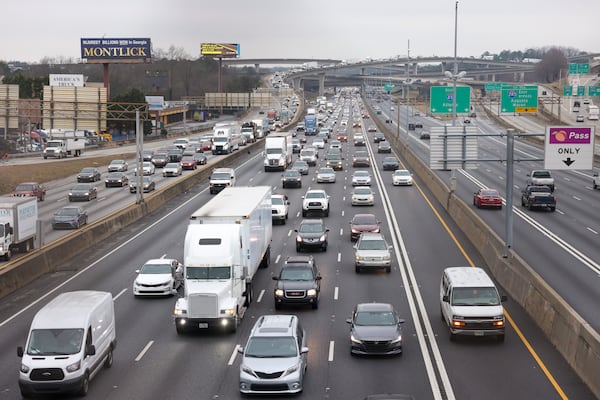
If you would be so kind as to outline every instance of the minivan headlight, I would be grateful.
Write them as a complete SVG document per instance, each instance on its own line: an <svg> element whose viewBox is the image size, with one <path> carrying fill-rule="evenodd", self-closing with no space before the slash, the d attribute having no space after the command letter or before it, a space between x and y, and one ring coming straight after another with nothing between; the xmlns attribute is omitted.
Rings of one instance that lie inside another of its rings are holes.
<svg viewBox="0 0 600 400"><path fill-rule="evenodd" d="M283 376L289 375L297 371L300 367L300 363L298 363L288 368L282 375Z"/></svg>
<svg viewBox="0 0 600 400"><path fill-rule="evenodd" d="M22 373L27 374L30 370L30 369L27 365L23 364L21 364L20 371Z"/></svg>

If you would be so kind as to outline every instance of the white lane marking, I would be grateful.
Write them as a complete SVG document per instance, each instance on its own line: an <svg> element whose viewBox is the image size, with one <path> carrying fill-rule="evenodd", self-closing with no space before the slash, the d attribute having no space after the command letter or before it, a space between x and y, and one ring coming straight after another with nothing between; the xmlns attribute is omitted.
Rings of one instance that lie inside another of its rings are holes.
<svg viewBox="0 0 600 400"><path fill-rule="evenodd" d="M589 227L587 227L585 228L595 234L598 234L598 232L591 228Z"/></svg>
<svg viewBox="0 0 600 400"><path fill-rule="evenodd" d="M343 236L343 228L340 228L340 236Z"/></svg>
<svg viewBox="0 0 600 400"><path fill-rule="evenodd" d="M241 347L238 343L234 348L232 353L229 359L228 364L230 366L233 364L238 353L238 349Z"/></svg>
<svg viewBox="0 0 600 400"><path fill-rule="evenodd" d="M265 291L266 290L262 289L259 294L258 299L257 297L257 302L260 303L264 295Z"/></svg>
<svg viewBox="0 0 600 400"><path fill-rule="evenodd" d="M113 297L113 301L116 300L129 289L126 288L122 290L119 293Z"/></svg>
<svg viewBox="0 0 600 400"><path fill-rule="evenodd" d="M334 361L333 360L334 352L334 341L330 341L329 345L328 360L330 362Z"/></svg>
<svg viewBox="0 0 600 400"><path fill-rule="evenodd" d="M334 294L333 298L334 300L338 300L339 296L339 287L336 286L334 289Z"/></svg>
<svg viewBox="0 0 600 400"><path fill-rule="evenodd" d="M337 261L338 263L341 262L341 254L342 253L338 252Z"/></svg>
<svg viewBox="0 0 600 400"><path fill-rule="evenodd" d="M153 344L155 342L152 340L150 340L134 360L136 362L140 361L145 354Z"/></svg>
<svg viewBox="0 0 600 400"><path fill-rule="evenodd" d="M290 237L292 233L292 230L289 230L288 233L288 235L286 236Z"/></svg>
<svg viewBox="0 0 600 400"><path fill-rule="evenodd" d="M278 254L275 261L276 265L279 261L281 256L282 255Z"/></svg>
<svg viewBox="0 0 600 400"><path fill-rule="evenodd" d="M341 216L343 217L345 215L345 211L343 210L342 209Z"/></svg>
<svg viewBox="0 0 600 400"><path fill-rule="evenodd" d="M580 201L581 201L581 198L580 198L576 196L573 196L572 195L573 199Z"/></svg>

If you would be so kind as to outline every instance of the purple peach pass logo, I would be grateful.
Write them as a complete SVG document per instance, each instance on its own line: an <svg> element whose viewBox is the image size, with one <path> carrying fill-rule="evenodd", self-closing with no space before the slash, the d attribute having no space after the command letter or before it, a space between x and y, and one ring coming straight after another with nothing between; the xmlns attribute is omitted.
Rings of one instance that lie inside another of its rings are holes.
<svg viewBox="0 0 600 400"><path fill-rule="evenodd" d="M550 133L549 144L591 144L592 132L591 128L579 127L556 127L554 128L550 128Z"/></svg>

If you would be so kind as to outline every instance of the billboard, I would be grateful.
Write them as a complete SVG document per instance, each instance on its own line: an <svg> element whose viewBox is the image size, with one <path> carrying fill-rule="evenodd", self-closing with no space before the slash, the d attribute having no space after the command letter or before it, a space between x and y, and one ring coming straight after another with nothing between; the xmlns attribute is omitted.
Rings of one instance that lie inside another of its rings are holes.
<svg viewBox="0 0 600 400"><path fill-rule="evenodd" d="M240 53L240 45L238 44L207 43L201 43L201 56L210 56L222 58L232 58L239 57Z"/></svg>
<svg viewBox="0 0 600 400"><path fill-rule="evenodd" d="M81 58L88 63L142 63L151 61L151 42L150 38L81 38Z"/></svg>
<svg viewBox="0 0 600 400"><path fill-rule="evenodd" d="M77 87L83 87L85 82L83 74L49 74L49 82L50 86L59 86L63 87L65 86L72 87L76 86Z"/></svg>

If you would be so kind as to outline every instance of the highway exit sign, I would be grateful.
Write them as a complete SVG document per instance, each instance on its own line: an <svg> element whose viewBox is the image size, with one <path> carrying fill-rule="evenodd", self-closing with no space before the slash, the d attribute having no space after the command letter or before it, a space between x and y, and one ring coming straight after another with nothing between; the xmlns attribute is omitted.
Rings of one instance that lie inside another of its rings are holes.
<svg viewBox="0 0 600 400"><path fill-rule="evenodd" d="M546 129L544 169L572 170L589 170L593 168L595 127L565 126L554 126Z"/></svg>
<svg viewBox="0 0 600 400"><path fill-rule="evenodd" d="M532 113L538 111L538 86L534 85L527 85L525 86L504 86L501 91L501 112L510 113Z"/></svg>
<svg viewBox="0 0 600 400"><path fill-rule="evenodd" d="M589 63L570 63L569 66L569 74L589 74L590 72L590 67Z"/></svg>
<svg viewBox="0 0 600 400"><path fill-rule="evenodd" d="M430 89L430 109L432 114L452 114L453 110L453 106L454 90L453 86L432 86ZM456 86L456 113L458 114L470 112L470 102L471 86Z"/></svg>

